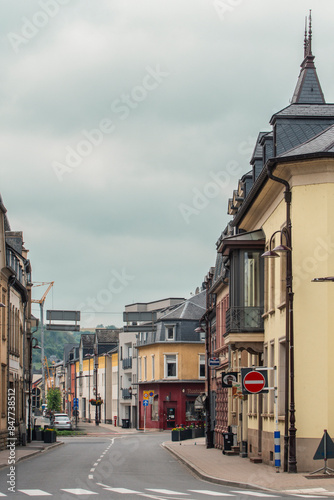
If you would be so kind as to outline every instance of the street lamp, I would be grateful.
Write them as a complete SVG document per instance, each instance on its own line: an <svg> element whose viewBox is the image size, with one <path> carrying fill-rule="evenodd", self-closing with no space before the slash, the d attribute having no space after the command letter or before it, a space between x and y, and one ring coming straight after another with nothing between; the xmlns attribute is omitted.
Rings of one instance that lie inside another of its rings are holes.
<svg viewBox="0 0 334 500"><path fill-rule="evenodd" d="M292 262L291 229L290 214L288 210L287 225L272 234L269 244L269 250L263 253L261 257L268 258L275 258L280 257L280 253L286 252L286 328L285 373L285 425L284 448L284 471L295 473L297 472L296 450L295 404L294 381L294 335L293 312L293 301L292 272ZM273 240L274 236L279 233L280 235L280 244L272 249ZM283 235L287 244L283 245ZM290 382L290 402L289 399L289 380Z"/></svg>
<svg viewBox="0 0 334 500"><path fill-rule="evenodd" d="M84 356L88 358L89 366L89 382L88 401L89 403L90 397L90 359L94 357L94 354L87 354ZM91 423L90 412L90 403L88 406L88 422Z"/></svg>
<svg viewBox="0 0 334 500"><path fill-rule="evenodd" d="M206 403L206 446L208 449L214 447L213 438L213 432L211 426L211 375L208 362L211 355L211 331L208 320L206 318L206 326L204 329L201 325L195 329L195 332L200 333L206 333L206 356L207 364L206 362L207 384L207 394L208 392Z"/></svg>
<svg viewBox="0 0 334 500"><path fill-rule="evenodd" d="M31 397L32 387L32 349L41 349L41 348L38 344L38 339L34 337L30 337L29 354L29 381L28 402L28 435L27 440L30 444L31 440L31 433L32 429L31 425L32 403Z"/></svg>
<svg viewBox="0 0 334 500"><path fill-rule="evenodd" d="M94 348L94 366L95 386L95 394L96 402L98 399L98 355L97 346L95 343ZM98 410L98 406L96 403L95 408L95 425L98 426L99 424L99 417Z"/></svg>

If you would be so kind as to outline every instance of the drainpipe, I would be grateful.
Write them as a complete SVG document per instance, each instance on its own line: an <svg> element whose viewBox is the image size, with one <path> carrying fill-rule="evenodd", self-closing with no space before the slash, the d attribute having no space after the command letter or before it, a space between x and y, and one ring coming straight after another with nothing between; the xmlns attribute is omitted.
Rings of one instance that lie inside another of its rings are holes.
<svg viewBox="0 0 334 500"><path fill-rule="evenodd" d="M293 318L293 299L292 276L292 251L287 251L286 281L286 343L285 376L285 424L284 447L284 471L297 473L296 448L295 408L294 381L294 341ZM286 180L273 175L274 163L269 162L267 165L267 172L270 179L285 186L284 197L286 205L286 224L288 241L287 245L292 249L291 202L291 188L289 184ZM289 377L290 379L290 409L289 406ZM290 428L289 425L289 411L290 413Z"/></svg>

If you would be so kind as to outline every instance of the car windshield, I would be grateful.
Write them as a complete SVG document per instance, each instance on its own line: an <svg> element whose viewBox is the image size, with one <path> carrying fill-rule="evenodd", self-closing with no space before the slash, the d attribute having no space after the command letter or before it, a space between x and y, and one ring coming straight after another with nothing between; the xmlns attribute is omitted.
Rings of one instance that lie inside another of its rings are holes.
<svg viewBox="0 0 334 500"><path fill-rule="evenodd" d="M69 417L65 416L61 415L63 416L56 416L56 419L59 420L68 420L68 418Z"/></svg>

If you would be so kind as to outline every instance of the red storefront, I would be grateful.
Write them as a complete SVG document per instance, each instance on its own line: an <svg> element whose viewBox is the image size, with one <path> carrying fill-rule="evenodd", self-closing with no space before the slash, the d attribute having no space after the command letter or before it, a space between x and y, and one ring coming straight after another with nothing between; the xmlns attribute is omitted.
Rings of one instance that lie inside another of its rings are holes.
<svg viewBox="0 0 334 500"><path fill-rule="evenodd" d="M205 391L205 382L199 382L194 383L188 382L168 382L166 383L154 383L140 384L139 389L139 428L144 428L145 405L143 407L143 391L154 391L154 397L150 400L153 402L146 407L146 428L171 429L176 426L181 425L188 425L197 423L201 421L202 416L199 412L195 410L195 399Z"/></svg>

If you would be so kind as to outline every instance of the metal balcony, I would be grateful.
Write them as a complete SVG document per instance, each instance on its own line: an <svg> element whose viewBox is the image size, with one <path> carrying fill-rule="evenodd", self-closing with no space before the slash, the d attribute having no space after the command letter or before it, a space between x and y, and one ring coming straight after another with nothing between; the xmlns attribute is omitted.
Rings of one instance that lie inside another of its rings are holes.
<svg viewBox="0 0 334 500"><path fill-rule="evenodd" d="M227 310L226 315L226 333L236 333L259 332L264 332L264 321L262 317L264 311L263 307L232 307Z"/></svg>
<svg viewBox="0 0 334 500"><path fill-rule="evenodd" d="M125 358L122 360L122 364L123 370L130 369L132 368L132 357L128 357L130 358Z"/></svg>
<svg viewBox="0 0 334 500"><path fill-rule="evenodd" d="M131 399L132 397L132 391L131 393L127 387L126 389L122 389L122 399Z"/></svg>

